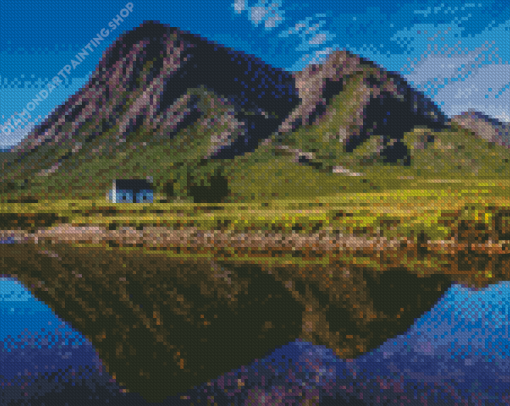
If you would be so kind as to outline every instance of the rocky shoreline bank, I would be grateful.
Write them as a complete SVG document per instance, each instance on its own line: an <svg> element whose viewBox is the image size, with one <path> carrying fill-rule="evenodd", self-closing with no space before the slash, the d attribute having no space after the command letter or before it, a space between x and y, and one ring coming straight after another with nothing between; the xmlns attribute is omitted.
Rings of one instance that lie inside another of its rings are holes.
<svg viewBox="0 0 510 406"><path fill-rule="evenodd" d="M327 250L341 247L352 248L366 248L370 247L387 248L393 248L407 239L398 240L381 237L370 240L364 237L352 236L345 236L339 233L331 233L323 231L314 234L282 233L265 233L260 231L246 232L239 232L215 230L200 230L195 227L186 229L174 230L163 227L144 227L143 230L138 230L134 227L121 227L117 230L110 230L106 228L94 226L74 226L66 224L50 228L37 230L33 232L21 230L0 230L0 239L12 238L16 243L38 243L42 242L61 243L96 244L114 242L121 246L150 246L173 247L179 246L188 247L231 247L267 249L272 247L293 248L297 249L308 248Z"/></svg>
<svg viewBox="0 0 510 406"><path fill-rule="evenodd" d="M459 242L459 238L447 240L433 240L419 241L420 238L411 239L406 237L392 238L377 236L364 236L344 235L340 233L321 231L313 234L264 232L260 231L246 232L214 230L200 230L196 227L176 230L163 227L145 227L141 230L131 227L121 227L116 230L95 226L74 226L67 223L55 227L37 230L33 232L21 230L0 230L0 241L8 239L15 243L86 244L98 244L128 247L165 248L179 247L194 248L248 248L252 250L285 249L322 251L326 252L339 249L362 250L371 249L379 251L421 248L429 252L442 252L453 253L460 250L468 250L490 255L510 253L510 241L493 242L490 238L484 243Z"/></svg>

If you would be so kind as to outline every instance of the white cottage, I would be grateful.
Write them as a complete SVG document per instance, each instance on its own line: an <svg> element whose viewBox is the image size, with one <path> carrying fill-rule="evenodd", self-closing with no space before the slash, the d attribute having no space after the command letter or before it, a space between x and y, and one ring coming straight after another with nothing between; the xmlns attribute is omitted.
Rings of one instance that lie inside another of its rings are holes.
<svg viewBox="0 0 510 406"><path fill-rule="evenodd" d="M152 183L143 179L117 179L112 181L112 187L109 193L109 200L113 203L152 203L154 198L154 192Z"/></svg>

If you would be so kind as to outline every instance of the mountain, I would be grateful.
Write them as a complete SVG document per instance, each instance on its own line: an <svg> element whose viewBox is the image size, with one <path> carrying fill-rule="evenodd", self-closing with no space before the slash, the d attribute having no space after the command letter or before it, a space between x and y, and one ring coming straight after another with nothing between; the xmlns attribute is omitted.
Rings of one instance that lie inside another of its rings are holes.
<svg viewBox="0 0 510 406"><path fill-rule="evenodd" d="M410 131L417 126L427 126L435 130L446 128L447 118L432 101L423 94L409 86L405 80L396 73L388 72L374 63L350 53L337 51L331 54L323 65L310 65L301 72L294 73L301 100L300 106L287 118L279 129L279 133L295 130L301 125L319 124L319 118L328 115L328 106L332 98L340 93L349 81L358 80L355 92L355 98L350 102L353 106L350 118L343 126L339 126L336 137L345 144L346 151L350 152L369 137L375 134L383 135L386 141L392 140L401 141L405 132ZM382 155L393 162L406 156L406 149L399 143L401 149L394 145L385 149Z"/></svg>
<svg viewBox="0 0 510 406"><path fill-rule="evenodd" d="M217 162L248 156L253 161L262 157L260 146L264 146L266 154L292 156L296 165L307 165L324 172L362 176L353 169L359 162L350 159L354 152L371 140L375 140L368 161L365 156L361 164L378 162L411 165L410 147L403 140L404 134L422 126L433 132L449 129L448 119L430 99L410 86L402 77L358 56L345 51L332 52L324 64L307 66L303 71L290 73L270 66L257 58L154 21L146 21L140 26L120 36L106 51L87 84L60 106L27 136L2 163L3 177L12 183L27 182L32 193L46 195L49 189L60 195L95 197L104 196L113 179L126 176L143 177L152 176L158 192L163 193L170 182L175 195L185 199L191 192L190 176L196 180L212 167L218 168ZM295 136L300 131L310 132L310 128L323 131L318 148L303 149L304 138ZM426 143L434 139L430 133ZM206 183L212 178L208 172Z"/></svg>
<svg viewBox="0 0 510 406"><path fill-rule="evenodd" d="M466 112L463 112L459 115L452 117L452 121L456 122L460 126L468 130L473 133L479 138L486 140L508 148L510 147L510 123L505 124L498 120L490 117L480 112L470 109Z"/></svg>
<svg viewBox="0 0 510 406"><path fill-rule="evenodd" d="M202 156L208 159L214 156L229 157L255 148L258 139L268 137L281 121L278 117L285 117L299 102L291 74L268 66L257 59L215 44L201 38L149 20L141 26L123 35L107 50L88 83L52 114L15 148L23 162L23 173L47 169L54 174L62 164L81 158L86 159L94 156L111 157L122 152L124 142L133 147L141 147L141 142L171 141L179 135L174 142L183 143L183 130L193 128L198 133L215 132ZM42 157L37 163L28 163L26 158Z"/></svg>

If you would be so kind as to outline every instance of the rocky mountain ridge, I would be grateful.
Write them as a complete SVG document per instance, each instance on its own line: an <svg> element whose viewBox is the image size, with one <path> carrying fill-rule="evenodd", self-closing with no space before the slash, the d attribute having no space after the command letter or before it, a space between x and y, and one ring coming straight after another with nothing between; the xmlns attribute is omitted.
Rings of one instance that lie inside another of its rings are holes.
<svg viewBox="0 0 510 406"><path fill-rule="evenodd" d="M473 109L468 109L468 110L458 115L455 116L450 120L467 129L472 132L480 138L490 142L492 142L510 149L510 123L504 123L487 115Z"/></svg>
<svg viewBox="0 0 510 406"><path fill-rule="evenodd" d="M108 169L123 173L134 155L153 147L171 147L172 153L158 157L173 168L190 165L190 161L202 165L218 159L233 159L256 150L261 144L282 147L301 128L317 128L332 121L336 130L322 133L322 143L338 142L346 152L351 152L373 135L382 138L376 154L388 162L409 161L409 151L402 139L404 133L418 126L424 126L434 131L449 127L447 118L429 98L413 88L400 76L347 51L334 51L323 65L308 65L302 72L288 72L268 65L256 57L239 52L186 32L152 21L146 21L141 26L123 34L107 49L88 83L62 105L13 149L15 158L3 163L4 176L19 179L60 178L74 174L77 181L86 176L102 190L109 185L116 174L104 175L105 167L99 172L101 176L85 175L82 168L87 161L95 160ZM306 164L310 162L309 155L322 151L305 151L288 146L295 154L295 163ZM152 176L161 183L166 175L154 173L144 165L135 172L141 177ZM349 174L340 159L330 166L330 172ZM338 98L348 88L350 98ZM117 159L117 166L106 165Z"/></svg>
<svg viewBox="0 0 510 406"><path fill-rule="evenodd" d="M117 127L116 136L108 140L111 147L102 153L115 153L114 148L127 141L130 135L142 128L152 131L155 136L170 139L184 127L205 118L204 110L216 107L224 111L216 114L215 120L228 127L214 139L215 147L210 150L206 158L211 158L227 145L235 151L239 148L235 142L252 145L254 136L246 137L247 132L267 135L272 127L276 128L277 121L274 116L283 116L298 103L291 75L280 69L269 68L261 61L205 40L201 38L149 20L141 26L120 36L105 53L89 82L41 124L13 150L24 153L43 145L60 146L68 144L80 150L82 146L112 128ZM202 86L204 91L211 89L222 96L205 101L203 96L187 94L188 89ZM206 126L211 122L200 123ZM269 90L257 90L262 87Z"/></svg>

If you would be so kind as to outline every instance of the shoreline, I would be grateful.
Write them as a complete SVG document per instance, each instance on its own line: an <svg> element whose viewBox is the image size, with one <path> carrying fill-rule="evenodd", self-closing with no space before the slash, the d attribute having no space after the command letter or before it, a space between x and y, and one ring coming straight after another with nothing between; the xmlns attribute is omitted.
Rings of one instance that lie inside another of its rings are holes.
<svg viewBox="0 0 510 406"><path fill-rule="evenodd" d="M270 233L259 231L247 232L215 230L200 230L196 227L184 229L174 230L164 227L146 227L142 230L138 230L134 227L121 227L116 231L97 226L74 226L67 223L51 228L39 229L34 232L22 230L0 230L0 241L10 240L14 243L86 244L114 245L119 247L170 248L236 248L256 250L286 249L325 252L341 250L384 251L388 250L392 251L404 249L422 248L429 252L453 254L458 251L463 250L489 255L510 253L510 241L505 240L494 243L490 238L485 244L459 243L457 238L449 240L431 240L419 242L415 239L406 237L392 238L371 235L357 236L325 231L314 233Z"/></svg>
<svg viewBox="0 0 510 406"><path fill-rule="evenodd" d="M144 227L141 231L131 226L113 230L97 226L73 226L69 224L62 224L48 229L39 229L34 232L19 230L0 230L0 241L11 240L0 245L36 245L41 256L62 260L63 250L59 255L57 247L64 245L110 250L120 248L134 248L144 250L139 255L165 254L183 260L191 261L198 258L207 258L225 263L258 265L270 270L274 267L293 269L323 268L334 265L343 268L368 268L382 272L400 268L417 275L428 276L439 274L449 275L452 281L478 289L507 279L505 264L510 262L510 240L499 240L495 242L490 238L484 243L474 243L464 235L447 240L430 240L423 235L393 238L371 235L353 236L324 230L313 234L287 233L268 233L261 231L243 232L227 230L200 230L195 227L176 230L163 227Z"/></svg>
<svg viewBox="0 0 510 406"><path fill-rule="evenodd" d="M313 248L321 250L328 250L341 247L353 249L358 248L371 248L376 247L391 248L408 239L389 239L385 237L376 237L372 239L362 236L345 236L339 233L333 233L322 231L313 234L285 233L268 233L260 231L246 232L214 230L200 230L196 227L174 230L164 227L146 227L142 230L138 230L134 227L121 227L117 230L110 230L103 227L93 226L74 226L65 224L47 229L40 229L35 232L20 230L0 230L0 240L11 238L16 243L30 242L35 243L47 241L53 243L65 243L98 244L110 242L114 242L122 246L142 246L183 247L230 247L267 249L272 248L293 248L298 249Z"/></svg>

